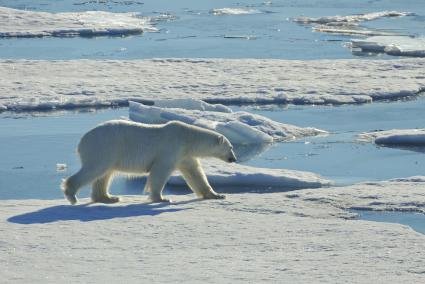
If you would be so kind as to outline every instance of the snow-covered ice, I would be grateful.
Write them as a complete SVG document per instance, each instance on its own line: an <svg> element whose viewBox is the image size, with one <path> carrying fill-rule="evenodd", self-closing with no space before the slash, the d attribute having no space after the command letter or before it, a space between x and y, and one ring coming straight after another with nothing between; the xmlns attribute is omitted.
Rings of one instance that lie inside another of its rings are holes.
<svg viewBox="0 0 425 284"><path fill-rule="evenodd" d="M412 16L416 14L409 12L386 11L372 13L343 16L328 16L316 18L302 17L294 19L294 21L300 24L313 24L313 31L349 35L372 36L391 36L398 35L398 33L385 31L378 29L367 28L358 24L366 21L370 21L386 17L397 17Z"/></svg>
<svg viewBox="0 0 425 284"><path fill-rule="evenodd" d="M396 17L411 16L415 14L410 12L388 11L380 11L382 12L377 12L362 14L355 15L339 16L340 15L334 16L327 16L316 18L304 17L300 17L293 20L296 22L306 24L312 24L310 23L319 24L325 24L346 23L357 23L361 22L374 20L385 17Z"/></svg>
<svg viewBox="0 0 425 284"><path fill-rule="evenodd" d="M243 15L258 14L262 12L256 9L246 8L217 8L211 10L210 13L214 15Z"/></svg>
<svg viewBox="0 0 425 284"><path fill-rule="evenodd" d="M269 59L156 59L150 60L115 61L109 60L38 61L24 60L0 60L0 105L12 111L25 111L59 109L68 109L87 106L98 107L102 106L127 105L129 100L147 102L162 99L191 98L203 100L210 103L237 104L287 104L324 104L367 103L373 100L392 99L415 96L425 88L425 78L423 74L425 59L384 60L320 60L304 61Z"/></svg>
<svg viewBox="0 0 425 284"><path fill-rule="evenodd" d="M359 49L363 52L385 53L390 55L399 56L425 57L425 38L423 37L392 36L375 36L364 39L352 40L350 47L354 49Z"/></svg>
<svg viewBox="0 0 425 284"><path fill-rule="evenodd" d="M354 214L345 210L351 208L406 210L424 213L425 201L425 182L393 181L379 183L355 185L345 188L332 188L294 191L290 193L246 194L228 194L226 200L199 201L192 195L172 197L174 204L146 204L143 196L124 196L121 203L107 206L94 204L75 206L66 205L66 200L0 200L0 230L2 237L0 244L0 271L3 281L10 283L56 283L60 282L89 283L121 282L132 283L146 282L151 283L177 282L194 283L317 283L423 283L425 279L424 236L403 225L353 220Z"/></svg>
<svg viewBox="0 0 425 284"><path fill-rule="evenodd" d="M308 136L313 136L328 133L325 131L309 127L303 128L277 122L269 119L263 116L252 114L244 111L232 112L223 112L185 109L183 105L179 105L183 108L163 108L152 106L148 106L134 102L130 102L129 115L131 120L144 123L155 124L161 124L173 120L177 120L216 131L226 136L233 144L246 144L269 143L276 141L285 141ZM189 109L194 105L190 102ZM176 105L171 101L170 106ZM163 101L161 105L167 105Z"/></svg>
<svg viewBox="0 0 425 284"><path fill-rule="evenodd" d="M375 131L371 132L363 133L359 135L359 140L366 141L372 141L377 144L383 145L394 146L425 146L425 129L391 129L393 130Z"/></svg>
<svg viewBox="0 0 425 284"><path fill-rule="evenodd" d="M220 192L245 191L249 191L260 192L266 190L274 190L285 191L298 189L326 187L333 184L333 182L324 178L317 174L309 172L281 169L262 168L236 164L229 164L213 160L207 160L202 162L206 174L211 185L216 188L225 187L225 190L219 190ZM186 186L186 183L179 173L175 173L167 183L171 186Z"/></svg>
<svg viewBox="0 0 425 284"><path fill-rule="evenodd" d="M115 13L100 11L74 12L53 13L11 9L13 8L0 7L0 37L35 37L52 36L59 37L82 36L106 36L140 34L146 31L154 31L156 30L150 23L149 17L141 17L136 13Z"/></svg>

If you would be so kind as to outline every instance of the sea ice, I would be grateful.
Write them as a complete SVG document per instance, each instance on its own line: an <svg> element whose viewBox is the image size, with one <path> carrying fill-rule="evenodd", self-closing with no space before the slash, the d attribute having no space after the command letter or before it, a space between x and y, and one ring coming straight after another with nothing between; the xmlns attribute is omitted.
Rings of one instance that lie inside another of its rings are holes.
<svg viewBox="0 0 425 284"><path fill-rule="evenodd" d="M364 14L352 15L342 16L336 15L338 16L326 16L317 18L301 17L295 19L294 21L299 23L308 24L314 23L315 24L323 24L328 25L326 24L343 23L357 23L361 22L374 20L385 17L396 17L411 16L415 14L410 12L388 11L377 12Z"/></svg>
<svg viewBox="0 0 425 284"><path fill-rule="evenodd" d="M71 12L56 13L40 12L12 9L13 8L0 7L0 37L36 37L51 36L60 37L83 36L106 36L140 34L146 31L157 31L150 23L149 18L141 17L136 13L114 13L101 11Z"/></svg>
<svg viewBox="0 0 425 284"><path fill-rule="evenodd" d="M371 37L361 40L351 40L351 49L359 49L363 52L385 53L390 55L399 56L425 57L425 38L421 37L393 36L374 36L376 37Z"/></svg>
<svg viewBox="0 0 425 284"><path fill-rule="evenodd" d="M298 189L326 187L333 184L333 182L324 178L317 174L309 172L283 169L275 169L254 167L238 164L229 164L215 160L207 160L202 162L209 181L212 186L216 188L225 188L219 192L237 192L241 190L248 192L258 192L270 190L276 190L285 191ZM172 186L186 186L186 183L179 173L175 173L167 183Z"/></svg>
<svg viewBox="0 0 425 284"><path fill-rule="evenodd" d="M372 36L393 36L399 34L392 32L388 32L376 29L367 28L358 25L362 22L374 20L385 17L396 17L411 16L415 14L409 12L387 11L383 11L381 12L377 12L365 14L342 16L328 16L317 18L302 17L294 19L295 22L302 24L313 24L313 31L317 32L321 32L341 34L351 35Z"/></svg>
<svg viewBox="0 0 425 284"><path fill-rule="evenodd" d="M156 59L152 60L135 60L125 61L103 60L40 61L22 60L0 60L0 104L11 111L32 111L79 108L84 107L127 106L129 100L153 104L154 100L163 99L192 98L211 103L236 104L345 104L367 103L376 100L396 99L415 96L425 89L425 80L424 76L425 60L421 59L387 60L317 60L305 61L270 59Z"/></svg>
<svg viewBox="0 0 425 284"><path fill-rule="evenodd" d="M130 102L129 115L131 120L144 123L155 124L165 123L171 120L178 120L190 124L213 130L223 134L234 144L257 144L270 143L274 141L285 141L303 137L324 134L328 132L309 127L303 128L277 122L262 116L249 113L244 111L232 112L202 111L204 110L176 108L163 108L152 106L148 106L134 102ZM171 101L169 105L173 106L175 104Z"/></svg>
<svg viewBox="0 0 425 284"><path fill-rule="evenodd" d="M337 283L421 283L425 281L424 235L413 231L410 227L399 224L353 220L354 215L346 209L403 210L424 212L425 196L425 182L396 182L392 181L331 188L299 190L291 192L226 194L227 200L198 201L193 194L170 196L174 202L170 204L147 204L142 196L123 196L122 202L112 205L84 204L80 206L68 206L65 200L0 200L0 229L2 236L0 243L0 274L5 283L55 283L60 282L105 283L117 282L136 283L143 279L145 283L183 282L208 283ZM89 203L88 198L80 201Z"/></svg>
<svg viewBox="0 0 425 284"><path fill-rule="evenodd" d="M254 14L258 14L262 12L260 11L255 9L245 8L218 8L210 10L212 11L209 12L214 15L241 15Z"/></svg>
<svg viewBox="0 0 425 284"><path fill-rule="evenodd" d="M377 144L383 145L394 146L425 146L425 129L394 129L390 130L382 131L377 131L359 134L359 139L365 141L372 141Z"/></svg>

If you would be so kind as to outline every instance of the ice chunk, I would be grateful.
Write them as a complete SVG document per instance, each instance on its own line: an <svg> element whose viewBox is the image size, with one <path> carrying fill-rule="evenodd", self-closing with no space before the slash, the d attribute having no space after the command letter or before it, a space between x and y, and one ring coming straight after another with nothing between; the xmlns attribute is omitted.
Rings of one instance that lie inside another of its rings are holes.
<svg viewBox="0 0 425 284"><path fill-rule="evenodd" d="M221 187L226 187L228 191L233 190L237 191L241 187L248 191L253 190L261 190L273 188L283 190L289 190L307 188L315 188L332 185L332 181L323 178L319 175L313 173L300 171L280 169L273 169L252 167L239 164L231 164L225 163L215 160L208 160L203 162L205 171L212 186ZM184 186L187 184L179 174L174 174L170 179L168 184L174 186Z"/></svg>
<svg viewBox="0 0 425 284"><path fill-rule="evenodd" d="M321 25L313 27L313 31L318 32L332 33L339 34L352 35L373 36L393 36L398 35L397 33L381 31L380 30L368 29L355 25L341 26L336 26Z"/></svg>
<svg viewBox="0 0 425 284"><path fill-rule="evenodd" d="M65 171L67 167L68 166L64 163L57 163L56 166L56 171Z"/></svg>
<svg viewBox="0 0 425 284"><path fill-rule="evenodd" d="M374 141L376 144L394 146L425 146L425 129L393 129L391 130L370 132L359 135L359 139L363 141Z"/></svg>
<svg viewBox="0 0 425 284"><path fill-rule="evenodd" d="M254 14L258 14L262 12L260 11L255 9L245 8L219 8L215 9L212 9L210 12L211 14L216 15L241 15Z"/></svg>
<svg viewBox="0 0 425 284"><path fill-rule="evenodd" d="M221 104L210 104L200 100L188 98L184 98L182 99L158 99L153 101L154 106L162 108L181 108L189 110L212 111L221 112L225 112L229 113L233 111L228 107Z"/></svg>
<svg viewBox="0 0 425 284"><path fill-rule="evenodd" d="M136 121L146 123L165 123L171 120L178 120L187 123L214 130L226 136L232 143L239 144L254 144L269 143L276 141L292 140L297 138L314 135L325 134L327 132L313 128L303 128L277 122L271 120L265 117L241 111L229 113L209 111L189 110L176 108L172 109L149 106L134 102L130 102L129 115L130 119Z"/></svg>
<svg viewBox="0 0 425 284"><path fill-rule="evenodd" d="M386 11L382 11L378 12L364 14L352 15L342 16L336 15L338 16L326 16L317 18L301 17L295 19L294 21L299 23L308 24L321 24L344 23L355 23L374 20L384 17L396 17L411 16L415 14L410 12Z"/></svg>
<svg viewBox="0 0 425 284"><path fill-rule="evenodd" d="M425 57L425 38L423 37L413 38L415 37L399 36L374 36L376 37L371 37L361 40L351 40L351 49L359 49L363 52L386 53L390 55L401 56Z"/></svg>
<svg viewBox="0 0 425 284"><path fill-rule="evenodd" d="M29 11L0 7L0 37L32 37L53 36L58 37L81 36L104 36L140 34L145 31L157 31L150 23L149 18L141 17L136 13L115 13L100 11L74 12L54 13Z"/></svg>

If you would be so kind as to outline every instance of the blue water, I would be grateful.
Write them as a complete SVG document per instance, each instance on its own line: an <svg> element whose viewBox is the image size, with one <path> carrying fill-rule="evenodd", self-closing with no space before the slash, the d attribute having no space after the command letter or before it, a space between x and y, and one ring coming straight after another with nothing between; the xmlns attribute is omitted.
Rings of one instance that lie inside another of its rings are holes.
<svg viewBox="0 0 425 284"><path fill-rule="evenodd" d="M355 210L351 211L358 214L358 219L362 220L379 222L392 223L397 223L409 226L414 230L420 233L425 234L425 215L420 213L404 212L382 211L364 211Z"/></svg>
<svg viewBox="0 0 425 284"><path fill-rule="evenodd" d="M417 127L425 126L425 118L422 114L425 107L425 98L412 101L387 103L377 103L359 106L321 107L291 106L284 108L275 107L258 109L244 108L246 110L264 115L275 120L302 126L311 126L330 131L331 135L324 137L312 137L293 142L275 144L267 151L243 164L261 167L293 169L315 172L334 180L340 185L358 182L421 175L425 172L425 153L419 149L395 149L377 146L371 143L361 143L356 141L356 135L361 132L379 129ZM37 115L4 113L0 115L0 171L0 199L17 199L36 198L49 199L62 197L59 187L61 179L72 174L80 168L75 149L81 136L88 130L103 121L128 116L128 108L120 108L89 112L68 112ZM141 194L143 185L139 183L128 182L123 178L118 178L112 186L112 192L119 194ZM64 172L56 171L56 163L66 163L68 167ZM89 190L84 189L81 196L88 196ZM217 191L225 190L217 187Z"/></svg>
<svg viewBox="0 0 425 284"><path fill-rule="evenodd" d="M365 26L412 35L422 35L425 21L425 2L414 0L383 0L379 1L361 0L344 1L336 0L286 0L266 2L262 1L197 1L193 0L171 1L157 0L135 1L126 1L46 0L42 1L28 0L0 0L0 6L38 11L58 12L71 11L102 10L113 12L139 12L144 16L155 17L162 14L171 15L166 20L157 22L158 33L146 33L140 36L84 38L43 38L21 39L0 39L0 58L53 59L79 59L83 58L112 59L133 59L163 57L242 58L280 58L291 59L354 58L349 49L343 47L344 42L349 41L353 36L336 35L311 32L311 26L296 25L291 19L302 16L314 17L374 12L386 10L408 11L417 13L417 16L400 18L388 18L364 23ZM225 7L250 8L261 10L261 14L215 16L208 12L212 9ZM226 38L224 36L255 36L253 40ZM372 58L386 59L391 57L384 55Z"/></svg>

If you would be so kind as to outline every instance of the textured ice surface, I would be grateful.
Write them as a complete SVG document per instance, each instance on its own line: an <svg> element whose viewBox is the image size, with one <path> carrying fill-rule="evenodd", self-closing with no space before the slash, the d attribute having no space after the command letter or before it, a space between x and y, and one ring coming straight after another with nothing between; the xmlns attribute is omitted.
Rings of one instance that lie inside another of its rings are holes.
<svg viewBox="0 0 425 284"><path fill-rule="evenodd" d="M245 8L218 8L210 10L212 11L209 12L214 15L241 15L254 14L258 14L262 12L260 11L255 9Z"/></svg>
<svg viewBox="0 0 425 284"><path fill-rule="evenodd" d="M362 52L366 52L385 53L390 55L401 56L425 57L425 38L423 37L413 38L415 37L399 36L376 36L364 39L354 40L351 41L351 48L356 49L361 49Z"/></svg>
<svg viewBox="0 0 425 284"><path fill-rule="evenodd" d="M403 225L352 220L353 215L344 208L363 208L423 211L425 200L425 183L395 182L357 185L345 188L333 188L295 191L290 193L246 194L228 194L226 200L197 201L193 195L171 197L175 203L169 204L144 204L145 197L124 196L122 203L106 206L96 204L76 206L69 206L64 199L54 200L16 200L0 201L0 229L2 236L0 243L0 273L5 283L55 283L62 282L103 283L116 282L137 283L142 279L148 283L181 282L202 283L425 283L424 236Z"/></svg>
<svg viewBox="0 0 425 284"><path fill-rule="evenodd" d="M313 190L300 191L295 194L289 194L290 197L310 202L313 204L331 205L336 208L345 209L373 210L384 211L404 211L425 213L425 176L414 176L414 177L394 179L382 182L377 182L361 183L346 187L341 187L333 191L319 189Z"/></svg>
<svg viewBox="0 0 425 284"><path fill-rule="evenodd" d="M382 11L380 12L368 13L364 14L352 15L342 16L336 15L338 16L327 16L316 18L303 17L297 18L293 21L300 23L307 24L313 23L318 24L329 24L333 25L336 23L355 23L374 20L385 17L395 17L410 16L415 14L409 12L387 11Z"/></svg>
<svg viewBox="0 0 425 284"><path fill-rule="evenodd" d="M186 99L165 99L161 100L161 99L152 101L155 107L166 108L179 108L189 110L209 111L222 112L231 113L232 109L231 108L221 104L210 104L203 101L195 99L188 98Z"/></svg>
<svg viewBox="0 0 425 284"><path fill-rule="evenodd" d="M384 11L380 12L377 12L365 14L342 16L328 16L316 18L302 17L294 19L295 22L302 24L313 24L313 31L340 34L368 36L392 36L397 35L397 33L384 31L376 29L367 28L359 25L361 22L374 20L386 17L396 17L411 16L415 13L392 11Z"/></svg>
<svg viewBox="0 0 425 284"><path fill-rule="evenodd" d="M150 60L114 61L90 60L56 61L0 60L0 105L12 111L23 111L58 109L68 109L87 106L99 107L103 106L128 105L128 100L152 102L159 99L191 98L204 100L210 103L237 104L283 104L287 103L300 104L329 104L364 103L376 100L394 99L416 96L425 86L424 68L425 60L420 59L390 60L321 60L305 61L266 59L158 59Z"/></svg>
<svg viewBox="0 0 425 284"><path fill-rule="evenodd" d="M359 135L360 140L368 140L373 141L377 144L393 146L425 146L425 129L393 129L391 130L370 132Z"/></svg>
<svg viewBox="0 0 425 284"><path fill-rule="evenodd" d="M171 120L178 120L190 124L213 130L223 134L234 144L246 144L269 143L276 141L285 141L308 136L313 136L321 134L325 134L328 132L312 128L303 128L274 121L260 115L257 115L242 111L227 113L229 112L223 112L196 110L189 110L181 108L161 108L153 106L148 106L130 101L129 116L131 120L144 123L157 124L165 123Z"/></svg>
<svg viewBox="0 0 425 284"><path fill-rule="evenodd" d="M115 13L100 11L76 12L53 13L18 10L4 7L0 7L0 37L35 37L52 36L59 37L82 36L107 36L139 34L146 30L153 31L156 30L150 25L149 18L139 17L137 13Z"/></svg>
<svg viewBox="0 0 425 284"><path fill-rule="evenodd" d="M317 174L309 172L281 169L277 169L261 168L242 165L225 163L217 160L207 160L202 162L205 171L208 177L208 180L213 187L225 187L225 190L220 190L220 192L230 192L239 190L260 192L263 190L275 189L284 191L298 189L326 187L332 185L332 181L323 178ZM170 179L168 184L172 186L186 186L186 183L179 173L175 173Z"/></svg>

